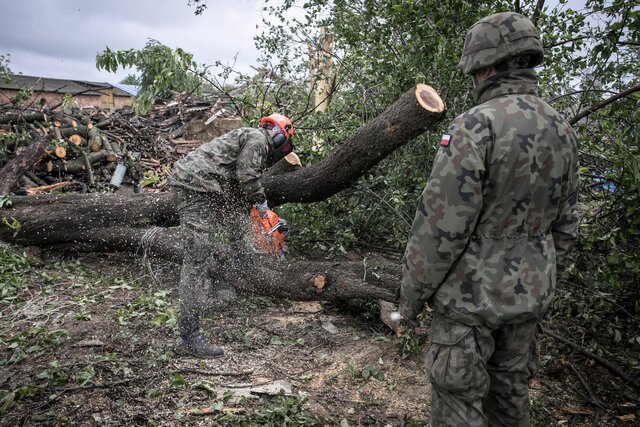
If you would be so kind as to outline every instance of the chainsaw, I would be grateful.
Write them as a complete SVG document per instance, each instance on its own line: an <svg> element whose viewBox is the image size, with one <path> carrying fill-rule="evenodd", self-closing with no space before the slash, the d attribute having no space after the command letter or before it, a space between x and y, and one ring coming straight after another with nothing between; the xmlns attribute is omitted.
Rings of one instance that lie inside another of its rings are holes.
<svg viewBox="0 0 640 427"><path fill-rule="evenodd" d="M252 237L254 247L259 253L272 256L284 260L284 256L287 250L285 240L289 233L289 229L285 220L280 218L273 210L267 210L266 215L261 218L257 210L254 206L249 213L250 218Z"/></svg>

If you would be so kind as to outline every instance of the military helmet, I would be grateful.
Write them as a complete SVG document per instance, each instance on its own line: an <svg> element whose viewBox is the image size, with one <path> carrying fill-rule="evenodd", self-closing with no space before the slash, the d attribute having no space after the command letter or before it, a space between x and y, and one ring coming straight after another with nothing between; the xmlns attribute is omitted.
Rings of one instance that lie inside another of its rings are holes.
<svg viewBox="0 0 640 427"><path fill-rule="evenodd" d="M517 56L527 54L531 55L530 68L539 65L543 59L543 48L539 34L533 23L526 17L520 14L512 12L504 12L491 15L480 20L469 29L466 35L462 55L459 66L465 74L471 74L480 69L490 66L495 66Z"/></svg>

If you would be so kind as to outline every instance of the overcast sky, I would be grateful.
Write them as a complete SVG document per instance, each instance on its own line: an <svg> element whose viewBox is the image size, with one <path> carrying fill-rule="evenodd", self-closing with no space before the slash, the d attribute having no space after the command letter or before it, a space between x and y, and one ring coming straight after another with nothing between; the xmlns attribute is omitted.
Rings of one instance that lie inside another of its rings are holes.
<svg viewBox="0 0 640 427"><path fill-rule="evenodd" d="M193 54L196 62L210 65L218 61L231 64L237 54L236 70L252 74L251 66L257 64L258 53L254 46L253 37L261 32L262 25L261 12L265 0L207 0L208 7L202 15L195 16L193 7L188 5L187 0L0 0L2 22L0 26L0 55L10 54L9 67L13 72L36 76L107 82L117 82L136 70L127 69L112 73L96 70L94 57L107 46L114 50L143 48L150 37L172 48L179 47ZM569 5L578 10L583 7L584 0L569 0ZM557 4L557 0L549 0L548 5Z"/></svg>
<svg viewBox="0 0 640 427"><path fill-rule="evenodd" d="M108 82L117 82L136 70L128 69L112 73L96 70L94 57L107 46L112 49L142 49L150 37L172 48L179 47L192 54L198 63L212 64L216 61L231 63L237 54L236 68L244 72L251 72L250 65L256 65L258 53L254 46L253 37L259 32L255 25L261 25L261 7L264 0L207 0L208 7L202 15L195 16L193 7L188 6L185 0L0 0L2 22L0 26L0 54L10 54L9 68L15 73L37 76Z"/></svg>

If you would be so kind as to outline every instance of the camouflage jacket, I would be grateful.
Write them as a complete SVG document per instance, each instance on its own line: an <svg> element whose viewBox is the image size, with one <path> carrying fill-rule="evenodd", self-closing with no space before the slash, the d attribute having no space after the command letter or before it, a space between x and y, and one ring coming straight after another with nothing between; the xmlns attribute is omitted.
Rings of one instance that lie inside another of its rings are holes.
<svg viewBox="0 0 640 427"><path fill-rule="evenodd" d="M266 166L268 155L273 149L272 141L265 129L241 128L227 133L202 145L174 164L173 174L168 178L170 185L191 191L223 194L229 196L245 198L248 203L256 203L265 200L265 195L260 180L262 173Z"/></svg>
<svg viewBox="0 0 640 427"><path fill-rule="evenodd" d="M578 149L576 135L568 123L551 107L537 96L537 80L534 71L529 69L500 74L480 85L477 95L480 104L454 120L442 140L428 181L420 199L404 256L400 303L400 310L405 318L414 318L428 301L434 311L470 325L496 326L540 317L554 296L557 267L565 261L577 238Z"/></svg>

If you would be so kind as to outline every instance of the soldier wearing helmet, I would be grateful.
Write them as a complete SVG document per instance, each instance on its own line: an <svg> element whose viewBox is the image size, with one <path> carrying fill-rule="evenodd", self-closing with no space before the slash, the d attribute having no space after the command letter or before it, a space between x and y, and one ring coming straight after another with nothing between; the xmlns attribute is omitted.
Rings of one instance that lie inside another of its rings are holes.
<svg viewBox="0 0 640 427"><path fill-rule="evenodd" d="M477 105L454 120L443 137L424 191L419 202L403 259L403 272L399 310L405 321L414 320L427 303L433 311L429 348L426 361L432 388L432 425L481 426L492 425L529 426L528 382L538 370L536 327L553 299L557 273L565 263L577 237L578 214L577 209L578 179L577 137L571 127L560 114L538 97L535 67L543 61L543 51L538 32L530 20L517 13L506 12L488 16L471 27L466 36L460 66L463 72L472 77Z"/></svg>
<svg viewBox="0 0 640 427"><path fill-rule="evenodd" d="M279 113L262 118L259 128L242 128L231 131L202 145L174 164L173 172L169 179L170 187L178 203L184 254L179 286L180 312L178 325L180 336L177 343L177 351L199 357L214 357L223 355L223 350L207 342L200 333L199 318L206 302L208 292L213 289L218 300L232 299L236 295L232 283L239 273L251 268L252 255L251 246L247 239L249 235L249 211L252 206L256 207L261 216L266 215L269 208L260 180L263 170L276 162L293 150L292 138L294 129L290 119ZM220 241L221 234L232 251L233 259L225 261L222 269L222 260L216 259L216 241ZM208 268L217 263L216 268Z"/></svg>

